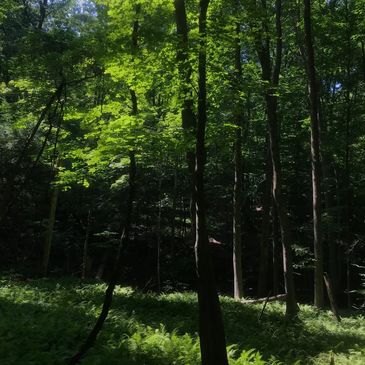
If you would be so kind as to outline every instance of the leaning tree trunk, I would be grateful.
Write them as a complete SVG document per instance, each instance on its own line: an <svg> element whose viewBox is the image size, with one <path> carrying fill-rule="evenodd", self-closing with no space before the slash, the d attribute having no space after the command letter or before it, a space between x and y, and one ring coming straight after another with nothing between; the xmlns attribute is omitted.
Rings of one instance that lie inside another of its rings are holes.
<svg viewBox="0 0 365 365"><path fill-rule="evenodd" d="M129 155L130 162L129 165L129 187L128 198L126 208L126 215L123 229L121 233L117 255L114 265L111 278L105 293L103 306L98 318L94 326L88 335L85 341L74 356L68 360L68 365L75 365L79 363L93 346L98 336L109 313L112 302L115 287L121 274L122 262L122 248L129 241L133 210L133 202L135 197L136 185L136 167L135 152L130 150ZM132 48L132 54L134 54L137 48L139 25L138 17L134 22L131 40ZM129 89L132 107L131 116L138 116L138 98L133 88ZM140 12L140 7L136 5L136 16Z"/></svg>
<svg viewBox="0 0 365 365"><path fill-rule="evenodd" d="M196 203L196 234L195 249L196 267L198 279L199 325L200 347L201 351L202 365L228 365L224 329L219 300L216 289L206 224L205 198L204 189L204 170L206 157L205 140L205 131L207 118L206 109L206 23L209 0L200 0L199 28L200 40L198 75L198 84L199 88L198 93L198 115L196 137L196 150L194 182L194 199Z"/></svg>
<svg viewBox="0 0 365 365"><path fill-rule="evenodd" d="M117 257L115 262L111 279L106 290L102 309L94 326L88 335L85 341L74 356L68 360L68 365L74 365L79 363L83 359L87 352L91 349L95 342L99 333L100 332L107 317L112 303L114 289L120 276L122 264L122 257L121 250L124 244L128 242L130 233L132 212L133 210L133 203L135 192L135 184L136 166L134 153L132 151L130 154L129 179L129 193L126 210L126 215L124 227L120 240Z"/></svg>
<svg viewBox="0 0 365 365"><path fill-rule="evenodd" d="M318 113L319 109L318 88L316 77L313 41L312 36L311 13L311 0L304 0L304 25L305 35L306 57L306 64L308 79L308 88L310 104L311 134L311 153L312 175L312 187L313 217L314 249L315 262L314 277L314 303L317 308L322 308L324 305L323 264L323 250L321 226L321 172L320 149L320 130Z"/></svg>

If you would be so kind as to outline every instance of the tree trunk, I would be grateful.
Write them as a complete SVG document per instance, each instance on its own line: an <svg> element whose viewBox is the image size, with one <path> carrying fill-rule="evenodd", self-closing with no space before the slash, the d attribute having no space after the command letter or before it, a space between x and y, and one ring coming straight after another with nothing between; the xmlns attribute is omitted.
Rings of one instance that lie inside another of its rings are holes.
<svg viewBox="0 0 365 365"><path fill-rule="evenodd" d="M48 1L49 0L39 0L39 18L37 26L38 29L42 29L44 21L45 21L47 13Z"/></svg>
<svg viewBox="0 0 365 365"><path fill-rule="evenodd" d="M85 232L85 237L83 249L83 253L82 274L82 279L86 279L88 277L90 268L90 260L88 252L89 250L89 240L91 225L91 210L89 209L88 213L87 224Z"/></svg>
<svg viewBox="0 0 365 365"><path fill-rule="evenodd" d="M243 297L243 283L242 260L242 215L243 193L243 180L242 141L242 132L243 124L242 111L240 107L241 101L239 97L234 110L236 128L235 132L234 151L234 163L235 167L234 176L233 203L233 265L234 287L234 298L239 299ZM234 83L238 91L240 91L242 80L241 49L239 35L240 37L240 24L236 23L235 60L235 74Z"/></svg>
<svg viewBox="0 0 365 365"><path fill-rule="evenodd" d="M194 200L196 204L196 234L195 249L196 267L198 279L199 325L200 347L201 351L202 365L228 365L224 329L219 300L215 284L211 255L206 224L205 200L204 187L204 170L206 157L205 142L205 131L207 118L206 111L206 21L209 0L200 0L199 27L200 41L198 75L198 83L199 87L198 94L199 98L198 103L198 115L196 137L196 150L194 182Z"/></svg>
<svg viewBox="0 0 365 365"><path fill-rule="evenodd" d="M258 281L258 288L257 292L259 297L264 297L268 292L268 280L269 248L268 244L270 227L270 209L272 201L272 166L270 152L270 148L267 140L267 151L265 179L264 190L263 202L262 207L262 214L263 214L261 227L260 248L259 270ZM273 258L274 261L274 255Z"/></svg>
<svg viewBox="0 0 365 365"><path fill-rule="evenodd" d="M88 335L85 341L74 356L68 360L68 365L74 365L80 362L89 350L94 344L99 333L100 332L107 317L112 303L114 289L120 276L120 273L122 265L121 259L122 257L121 250L123 246L129 239L131 224L131 220L133 209L133 202L135 194L135 184L136 166L134 153L132 151L130 154L129 179L129 193L126 210L126 217L123 231L120 238L119 247L110 282L106 290L102 309L96 322L93 328Z"/></svg>
<svg viewBox="0 0 365 365"><path fill-rule="evenodd" d="M42 272L44 277L46 277L48 273L49 261L51 249L53 233L55 221L57 205L59 190L57 186L52 187L51 198L49 217L48 218L44 244L42 264Z"/></svg>
<svg viewBox="0 0 365 365"><path fill-rule="evenodd" d="M188 28L185 4L185 0L174 0L176 26L178 41L176 56L180 79L181 86L180 89L180 93L182 100L181 110L182 126L184 133L184 137L187 148L186 158L188 166L188 171L190 176L191 192L191 206L190 204L191 222L192 234L195 235L196 229L196 223L195 218L196 214L195 209L195 204L193 190L193 179L195 164L195 159L193 147L193 138L196 125L196 118L193 109L193 100L191 82L191 77L192 71L189 58Z"/></svg>
<svg viewBox="0 0 365 365"><path fill-rule="evenodd" d="M279 282L280 262L280 254L279 249L280 251L279 238L280 235L279 230L279 224L277 210L275 205L273 203L271 212L272 218L272 255L273 283L272 281L273 287L273 294L278 296L279 290Z"/></svg>
<svg viewBox="0 0 365 365"><path fill-rule="evenodd" d="M320 129L318 113L319 109L318 86L316 76L313 41L312 35L311 14L311 0L304 0L304 26L305 34L306 60L306 64L308 79L308 89L310 104L311 134L311 154L312 176L312 192L313 212L314 254L315 258L314 281L314 305L318 308L323 308L324 304L323 267L323 250L322 237L321 214L321 171L320 148Z"/></svg>
<svg viewBox="0 0 365 365"><path fill-rule="evenodd" d="M350 292L351 280L350 274L351 262L351 247L352 243L351 224L351 185L350 162L350 144L351 146L350 135L351 121L352 117L351 112L351 78L352 58L351 35L351 26L350 11L347 0L345 2L345 4L347 29L347 51L346 74L346 82L345 86L346 90L345 96L346 108L346 114L345 118L346 122L345 143L345 168L344 185L345 197L344 202L345 224L346 261L346 282L347 302L348 308L351 308L351 296Z"/></svg>
<svg viewBox="0 0 365 365"><path fill-rule="evenodd" d="M283 251L283 262L284 278L286 294L286 315L290 317L294 316L299 310L296 300L293 273L292 256L291 237L287 211L282 193L281 159L280 158L279 141L278 124L277 101L276 91L279 81L282 57L282 38L281 15L281 0L276 0L276 58L274 67L271 66L270 45L270 41L268 37L269 31L266 23L266 19L263 20L262 27L266 38L259 40L258 53L262 69L262 74L263 80L267 82L269 86L265 93L265 97L267 112L269 135L270 149L273 171L272 190L273 200L278 212L282 241ZM263 7L266 13L266 1L262 0Z"/></svg>
<svg viewBox="0 0 365 365"><path fill-rule="evenodd" d="M156 271L157 291L160 292L161 290L161 272L160 268L161 256L161 212L162 208L161 201L161 187L162 181L163 180L159 179L158 186L158 205L157 226L157 247L156 258L157 256L156 265Z"/></svg>
<svg viewBox="0 0 365 365"><path fill-rule="evenodd" d="M69 365L74 365L79 363L94 344L101 329L109 313L112 302L114 290L121 273L122 263L122 248L129 240L133 211L133 202L135 197L136 185L136 167L135 152L130 150L129 155L130 162L129 165L129 191L126 209L126 215L123 229L120 237L118 250L112 273L111 279L106 290L102 310L93 328L88 335L84 343L80 347L78 351L68 362ZM138 14L140 10L140 6L138 4L135 9L136 11L136 19L133 24L133 29L131 37L132 54L134 54L138 45L138 39L139 25ZM135 92L131 87L129 89L132 107L131 116L137 116L138 112L138 100Z"/></svg>

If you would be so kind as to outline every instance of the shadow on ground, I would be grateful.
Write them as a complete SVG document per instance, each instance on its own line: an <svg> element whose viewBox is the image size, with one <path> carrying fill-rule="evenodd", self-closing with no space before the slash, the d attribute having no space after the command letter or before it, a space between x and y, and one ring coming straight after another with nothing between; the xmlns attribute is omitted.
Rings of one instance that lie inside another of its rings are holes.
<svg viewBox="0 0 365 365"><path fill-rule="evenodd" d="M3 363L9 365L36 365L64 364L64 360L75 351L93 324L98 313L103 299L104 286L72 281L57 284L53 281L42 280L14 284L13 287L0 288L0 357ZM105 364L144 365L171 365L173 356L191 356L189 364L196 364L196 355L190 353L189 348L194 348L196 353L197 319L197 309L196 296L192 293L163 295L144 294L130 290L118 290L114 298L113 309L100 338L96 346L83 363L87 365ZM334 350L338 353L345 353L357 347L365 347L364 332L357 333L346 320L340 325L334 324L328 314L317 314L313 310L305 309L295 321L286 321L283 314L283 306L270 304L259 322L261 305L245 305L224 298L222 302L228 344L237 344L238 351L254 348L258 350L266 360L273 356L287 365L301 359L305 365L310 363L309 358ZM182 358L177 364L187 364ZM143 341L151 341L145 348Z"/></svg>

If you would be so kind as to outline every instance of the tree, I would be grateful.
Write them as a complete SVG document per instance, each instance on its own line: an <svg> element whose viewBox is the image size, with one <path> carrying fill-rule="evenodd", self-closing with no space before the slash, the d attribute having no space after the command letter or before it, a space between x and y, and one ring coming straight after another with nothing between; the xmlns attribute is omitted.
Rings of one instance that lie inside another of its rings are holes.
<svg viewBox="0 0 365 365"><path fill-rule="evenodd" d="M206 41L207 31L207 12L209 4L209 0L200 0L199 7L199 30L200 42L198 68L198 113L196 133L195 168L194 181L194 200L196 204L196 229L195 252L196 268L198 279L199 324L199 332L202 361L202 365L223 365L228 364L224 329L218 295L216 290L214 277L206 223L206 215L204 185L204 167L206 159L205 138L205 132L207 119L206 104L206 71L207 45Z"/></svg>
<svg viewBox="0 0 365 365"><path fill-rule="evenodd" d="M278 212L283 249L283 259L284 275L286 295L286 315L290 317L294 316L299 309L296 300L293 274L292 253L290 230L287 212L282 191L282 180L281 163L279 146L278 123L278 115L277 110L278 106L277 95L282 59L282 28L281 21L282 7L281 0L276 0L275 5L276 33L276 56L274 65L272 66L270 51L270 44L269 31L267 21L267 9L266 0L261 0L263 14L262 29L263 36L257 39L257 48L258 56L262 69L262 78L266 84L265 99L267 110L267 117L269 133L270 149L273 170L272 191L273 199Z"/></svg>
<svg viewBox="0 0 365 365"><path fill-rule="evenodd" d="M311 15L311 0L304 0L304 21L305 39L308 80L308 88L310 104L311 134L311 157L312 165L313 217L314 247L315 264L314 281L314 303L316 307L321 308L324 306L323 264L323 250L321 224L321 172L320 149L320 130L318 114L318 85L316 75L312 34Z"/></svg>
<svg viewBox="0 0 365 365"><path fill-rule="evenodd" d="M234 179L233 202L233 266L234 288L234 296L237 300L243 297L243 283L242 260L242 216L243 194L242 142L243 116L241 105L243 100L239 97L235 108L234 117L236 125L234 147ZM240 97L240 85L242 82L241 47L240 42L240 22L236 23L235 59L235 83L238 85L237 92ZM239 12L240 5L240 1L237 1L236 7L236 11Z"/></svg>

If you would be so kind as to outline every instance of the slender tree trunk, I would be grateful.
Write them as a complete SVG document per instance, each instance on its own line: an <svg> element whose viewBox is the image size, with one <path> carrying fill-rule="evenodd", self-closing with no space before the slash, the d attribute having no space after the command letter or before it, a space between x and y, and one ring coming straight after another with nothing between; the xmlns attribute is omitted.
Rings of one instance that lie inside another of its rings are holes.
<svg viewBox="0 0 365 365"><path fill-rule="evenodd" d="M323 308L324 304L323 265L323 249L322 236L321 213L321 171L320 148L320 129L318 113L319 113L319 106L318 87L316 75L314 53L311 18L311 0L304 0L304 24L305 36L306 58L306 65L308 77L308 89L310 104L311 134L312 189L313 195L312 199L313 205L313 221L315 268L314 271L314 305L318 308Z"/></svg>
<svg viewBox="0 0 365 365"><path fill-rule="evenodd" d="M268 245L270 226L270 211L272 200L272 166L270 152L270 148L267 140L267 152L265 178L264 192L262 209L263 213L261 228L260 247L259 271L258 280L258 297L264 297L268 292L268 283L269 245Z"/></svg>
<svg viewBox="0 0 365 365"><path fill-rule="evenodd" d="M197 130L196 135L196 152L194 182L194 200L196 203L196 236L195 249L196 267L198 279L199 325L200 346L202 361L202 365L228 365L224 329L219 300L215 284L211 255L206 224L205 196L204 191L204 170L206 158L205 139L205 131L207 118L206 107L206 53L207 49L206 36L206 25L209 0L200 0L199 26L200 42L199 56L198 77L199 90Z"/></svg>
<svg viewBox="0 0 365 365"><path fill-rule="evenodd" d="M175 14L178 43L176 56L180 79L181 86L180 93L182 100L181 110L182 126L184 133L185 142L187 146L187 151L186 156L190 178L191 190L191 202L190 206L192 234L195 235L196 229L196 219L195 204L193 190L193 179L195 164L195 159L193 147L193 138L196 125L196 117L193 110L194 105L193 100L191 82L191 77L192 71L189 58L188 28L185 4L185 0L174 0Z"/></svg>
<svg viewBox="0 0 365 365"><path fill-rule="evenodd" d="M45 237L44 249L43 254L42 267L43 275L47 276L50 255L51 249L54 226L55 222L58 197L59 190L56 184L51 187L51 199L50 210ZM61 114L58 118L58 124L56 133L55 138L53 152L53 166L50 179L51 183L56 181L57 174L58 170L59 159L57 155L57 148L60 131L61 127L61 123L63 116L63 106L62 109Z"/></svg>
<svg viewBox="0 0 365 365"><path fill-rule="evenodd" d="M158 185L158 192L159 190L158 199L158 206L157 227L157 254L156 269L157 287L157 291L160 292L161 290L161 272L160 268L161 256L161 212L162 208L161 203L161 187L162 181L160 178Z"/></svg>
<svg viewBox="0 0 365 365"><path fill-rule="evenodd" d="M282 38L281 15L282 8L281 4L281 0L276 0L276 57L273 69L271 65L269 30L267 29L266 18L263 21L263 31L265 38L259 40L258 53L262 69L262 77L270 86L265 93L265 97L267 112L269 135L270 149L273 171L272 190L273 200L278 212L282 240L283 254L283 262L284 278L286 294L286 313L287 317L292 317L298 312L299 308L296 301L293 273L291 236L287 211L282 193L282 181L281 164L279 144L278 119L276 90L278 86L282 57ZM266 0L261 0L264 11L267 12L266 4Z"/></svg>
<svg viewBox="0 0 365 365"><path fill-rule="evenodd" d="M242 259L242 215L243 193L243 180L242 135L243 122L242 111L240 107L242 101L238 98L235 108L235 123L236 125L234 147L234 163L235 167L234 176L233 203L233 263L234 285L234 298L239 299L243 297L243 282ZM240 90L242 81L241 49L240 42L240 24L237 22L236 27L235 54L235 74L234 83L238 91ZM239 7L239 2L237 2L237 11Z"/></svg>
<svg viewBox="0 0 365 365"><path fill-rule="evenodd" d="M363 41L361 41L362 58L363 75L363 80L365 83L365 42Z"/></svg>
<svg viewBox="0 0 365 365"><path fill-rule="evenodd" d="M346 74L346 92L345 96L346 106L346 114L345 118L346 122L345 141L345 174L344 178L345 202L345 232L346 254L346 282L347 302L348 308L351 308L352 303L351 302L350 285L351 285L350 281L351 251L352 238L351 229L351 198L350 153L350 139L351 117L351 64L352 58L351 35L351 25L350 12L347 0L345 0L346 19L347 27L347 51Z"/></svg>
<svg viewBox="0 0 365 365"><path fill-rule="evenodd" d="M277 211L275 204L273 204L271 212L272 216L272 265L273 283L272 281L273 287L273 295L279 295L279 282L280 262L280 254L279 249L280 251L279 238L280 235L279 230L279 221Z"/></svg>
<svg viewBox="0 0 365 365"><path fill-rule="evenodd" d="M58 197L59 190L57 186L52 187L50 209L45 236L42 264L42 272L44 277L46 277L48 273L49 262L53 235L56 213Z"/></svg>
<svg viewBox="0 0 365 365"><path fill-rule="evenodd" d="M89 264L90 260L88 250L89 252L89 241L91 226L91 209L89 209L88 213L86 230L85 231L85 237L83 249L83 253L82 274L82 279L86 279L89 274L90 265Z"/></svg>

